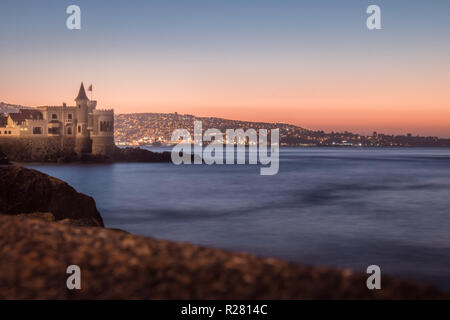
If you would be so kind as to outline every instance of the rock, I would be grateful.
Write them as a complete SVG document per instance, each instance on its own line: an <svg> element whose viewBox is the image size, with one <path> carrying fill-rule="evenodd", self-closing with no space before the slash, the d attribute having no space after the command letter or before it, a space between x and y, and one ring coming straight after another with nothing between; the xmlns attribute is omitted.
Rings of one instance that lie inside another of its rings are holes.
<svg viewBox="0 0 450 320"><path fill-rule="evenodd" d="M112 156L112 160L118 162L172 162L171 156L171 152L166 151L161 153L159 152L154 152L140 148L134 148L128 147L126 148L116 148L116 150ZM191 154L191 162L194 163L195 159L199 159L203 163L203 159L197 155ZM182 153L179 155L182 156Z"/></svg>
<svg viewBox="0 0 450 320"><path fill-rule="evenodd" d="M60 157L56 159L56 162L59 164L76 162L79 161L79 156L75 153L67 153L60 156Z"/></svg>
<svg viewBox="0 0 450 320"><path fill-rule="evenodd" d="M126 148L116 148L116 149L112 156L112 160L119 162L171 162L171 152L166 152L158 153L150 151L140 148L134 148L128 147Z"/></svg>
<svg viewBox="0 0 450 320"><path fill-rule="evenodd" d="M234 253L194 245L154 239L96 227L77 227L56 223L52 223L21 217L3 217L0 221L0 299L426 299L441 299L449 297L433 287L394 279L384 276L381 290L367 290L366 285L367 274L334 269L298 265L275 259L258 258L250 254ZM66 290L67 270L68 265L78 265L81 269L81 290Z"/></svg>
<svg viewBox="0 0 450 320"><path fill-rule="evenodd" d="M0 165L4 164L8 164L6 156L13 161L20 162L38 162L67 163L101 163L124 162L171 162L171 152L165 152L159 153L150 151L140 148L120 148L116 147L111 155L103 155L83 154L79 155L73 152L66 150L60 150L60 146L61 142L55 141L51 139L41 141L35 145L31 142L25 139L20 140L0 139L0 145L3 149L6 155L0 154Z"/></svg>
<svg viewBox="0 0 450 320"><path fill-rule="evenodd" d="M35 219L48 222L55 222L55 216L51 213L42 213L38 212L36 213L20 214L16 215L20 217L25 217L31 219ZM64 221L63 219L62 221Z"/></svg>
<svg viewBox="0 0 450 320"><path fill-rule="evenodd" d="M56 222L60 224L74 226L85 227L92 226L92 224L89 220L85 219L71 219L67 218L62 220L56 221Z"/></svg>
<svg viewBox="0 0 450 320"><path fill-rule="evenodd" d="M0 213L9 215L28 214L33 214L37 212L50 212L54 217L55 221L66 219L76 220L78 224L94 226L103 226L103 220L96 208L95 201L90 197L80 193L66 183L60 180L37 171L14 165L8 166L0 167Z"/></svg>
<svg viewBox="0 0 450 320"><path fill-rule="evenodd" d="M9 165L10 163L7 158L6 154L4 154L1 150L0 152L0 165Z"/></svg>
<svg viewBox="0 0 450 320"><path fill-rule="evenodd" d="M83 154L78 157L78 161L82 163L111 163L112 161L112 160L109 156L103 155Z"/></svg>

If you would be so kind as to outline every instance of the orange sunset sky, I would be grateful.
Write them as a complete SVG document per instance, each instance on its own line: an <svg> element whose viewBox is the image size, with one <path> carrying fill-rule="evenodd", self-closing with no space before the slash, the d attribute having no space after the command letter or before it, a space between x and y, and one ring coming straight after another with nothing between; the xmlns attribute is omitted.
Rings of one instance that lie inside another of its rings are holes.
<svg viewBox="0 0 450 320"><path fill-rule="evenodd" d="M0 23L1 58L0 101L29 106L71 104L76 95L80 82L94 86L93 96L101 108L114 108L117 113L148 112L174 112L243 120L290 123L311 129L358 132L366 135L374 131L396 134L408 133L450 137L450 47L448 39L450 4L441 2L432 10L422 2L407 2L413 5L408 16L421 24L410 24L402 12L401 1L391 4L383 2L383 30L369 31L365 26L365 1L349 1L343 8L324 0L330 10L325 12L323 6L287 1L280 6L274 1L263 1L257 5L235 1L229 4L202 6L203 1L194 1L189 5L158 2L139 2L129 6L118 0L115 7L106 8L97 3L80 1L84 17L82 30L72 31L65 29L65 3L52 2L44 8L35 5L25 13L15 1L0 5L5 16Z"/></svg>

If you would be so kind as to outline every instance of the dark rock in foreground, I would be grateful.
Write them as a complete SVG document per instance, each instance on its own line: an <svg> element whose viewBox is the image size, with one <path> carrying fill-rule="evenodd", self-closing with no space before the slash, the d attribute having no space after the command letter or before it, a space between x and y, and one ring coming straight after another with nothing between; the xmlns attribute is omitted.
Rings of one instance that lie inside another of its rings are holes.
<svg viewBox="0 0 450 320"><path fill-rule="evenodd" d="M15 215L19 214L44 213L51 213L54 217L56 221L69 219L79 225L103 226L103 221L97 209L93 198L80 193L66 183L58 179L49 176L38 171L24 168L17 166L5 166L0 168L0 214Z"/></svg>
<svg viewBox="0 0 450 320"><path fill-rule="evenodd" d="M1 150L0 152L0 165L9 165L10 163L7 158L6 154L4 154Z"/></svg>
<svg viewBox="0 0 450 320"><path fill-rule="evenodd" d="M435 288L425 285L419 285L383 277L381 290L370 291L366 287L366 275L349 271L297 265L274 259L263 259L247 254L237 254L215 249L131 235L124 232L92 227L77 227L19 217L0 217L0 299L9 299L374 299L398 299L449 298ZM66 289L67 267L74 264L81 268L81 290L71 290Z"/></svg>

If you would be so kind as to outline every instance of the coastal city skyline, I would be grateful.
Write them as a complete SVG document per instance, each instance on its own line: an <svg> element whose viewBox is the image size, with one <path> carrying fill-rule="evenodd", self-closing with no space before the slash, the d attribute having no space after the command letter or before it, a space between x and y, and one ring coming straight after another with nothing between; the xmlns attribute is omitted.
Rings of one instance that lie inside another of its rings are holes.
<svg viewBox="0 0 450 320"><path fill-rule="evenodd" d="M313 130L346 131L369 135L374 131L390 134L407 134L450 138L450 96L450 63L448 59L450 48L447 39L449 3L445 1L434 1L433 10L423 1L375 1L382 9L382 30L368 30L365 25L367 6L374 1L348 1L341 3L325 0L313 2L286 1L281 5L269 0L256 3L207 1L196 0L188 2L134 1L132 5L124 1L99 2L76 1L82 12L82 30L68 30L65 26L67 15L65 11L72 1L48 1L44 4L20 0L1 2L0 40L2 45L2 71L9 76L0 78L0 101L30 106L72 104L70 88L78 86L81 78L94 85L93 99L102 100L106 108L114 108L117 114L143 112L191 114L202 117L216 117L255 122L288 123Z"/></svg>
<svg viewBox="0 0 450 320"><path fill-rule="evenodd" d="M187 128L193 135L193 125L195 121L201 121L205 123L205 129L220 128L224 131L228 128L257 129L280 129L280 146L301 146L305 147L318 146L370 147L450 147L450 139L434 136L420 136L409 132L395 135L375 131L366 135L346 130L326 132L322 130L313 130L287 123L276 123L239 120L214 117L199 117L194 115L174 113L140 113L118 114L114 116L114 136L116 145L125 146L173 145L172 135L178 128ZM7 104L0 102L0 126L8 123L8 115L18 114L19 119L22 112L36 111L61 108L57 106L41 106L37 108Z"/></svg>

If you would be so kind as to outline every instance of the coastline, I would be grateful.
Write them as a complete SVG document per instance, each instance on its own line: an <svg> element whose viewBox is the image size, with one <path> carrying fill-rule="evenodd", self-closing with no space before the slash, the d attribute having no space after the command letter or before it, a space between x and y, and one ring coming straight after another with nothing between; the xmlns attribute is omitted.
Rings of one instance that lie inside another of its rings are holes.
<svg viewBox="0 0 450 320"><path fill-rule="evenodd" d="M171 162L171 157L170 152L154 152L137 147L135 148L127 147L123 148L115 147L112 153L109 155L77 154L72 152L68 152L51 150L46 150L46 152L42 152L40 148L28 150L26 153L21 146L14 144L0 144L0 153L11 162L20 163L106 163L129 162L147 162L151 163L158 162Z"/></svg>

